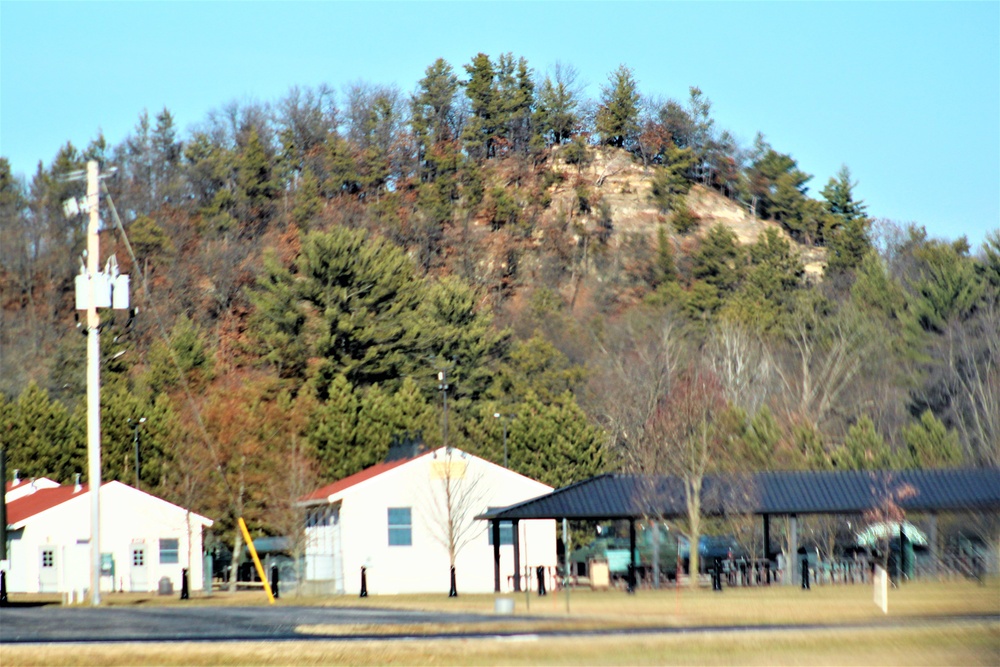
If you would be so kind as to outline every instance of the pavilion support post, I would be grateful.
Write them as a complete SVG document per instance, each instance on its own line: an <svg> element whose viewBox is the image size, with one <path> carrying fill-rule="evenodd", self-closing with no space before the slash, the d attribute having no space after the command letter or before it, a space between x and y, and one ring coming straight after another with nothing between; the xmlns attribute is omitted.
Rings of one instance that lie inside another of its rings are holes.
<svg viewBox="0 0 1000 667"><path fill-rule="evenodd" d="M501 593L500 562L500 522L496 519L491 519L490 521L493 540L494 581L495 589L495 593Z"/></svg>
<svg viewBox="0 0 1000 667"><path fill-rule="evenodd" d="M788 584L793 584L797 581L798 559L797 553L798 551L798 537L797 514L789 514L789 553L786 565L786 571L783 583Z"/></svg>
<svg viewBox="0 0 1000 667"><path fill-rule="evenodd" d="M659 540L660 534L658 521L651 521L650 524L653 531L652 536L653 562L653 587L658 590L660 586L660 542Z"/></svg>
<svg viewBox="0 0 1000 667"><path fill-rule="evenodd" d="M629 518L629 543L630 549L629 554L628 593L634 593L636 586L637 563L636 558L636 535L635 518Z"/></svg>
<svg viewBox="0 0 1000 667"><path fill-rule="evenodd" d="M939 572L939 559L938 538L937 513L931 513L928 518L928 549L930 554L932 573L936 576Z"/></svg>
<svg viewBox="0 0 1000 667"><path fill-rule="evenodd" d="M520 555L519 532L519 520L515 519L512 522L513 546L513 568L514 572L513 581L513 592L521 592Z"/></svg>
<svg viewBox="0 0 1000 667"><path fill-rule="evenodd" d="M769 560L770 556L770 516L767 514L763 514L763 556L764 560Z"/></svg>

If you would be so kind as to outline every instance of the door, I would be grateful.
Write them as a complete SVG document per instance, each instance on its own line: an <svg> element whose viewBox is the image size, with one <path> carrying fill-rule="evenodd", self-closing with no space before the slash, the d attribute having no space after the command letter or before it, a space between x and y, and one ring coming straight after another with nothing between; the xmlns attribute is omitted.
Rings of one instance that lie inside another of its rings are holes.
<svg viewBox="0 0 1000 667"><path fill-rule="evenodd" d="M59 569L58 554L56 548L51 546L40 547L39 589L39 592L48 593L59 592L58 587L58 567Z"/></svg>
<svg viewBox="0 0 1000 667"><path fill-rule="evenodd" d="M148 577L148 569L145 545L132 545L130 548L130 574L131 590L134 592L144 592L149 590Z"/></svg>

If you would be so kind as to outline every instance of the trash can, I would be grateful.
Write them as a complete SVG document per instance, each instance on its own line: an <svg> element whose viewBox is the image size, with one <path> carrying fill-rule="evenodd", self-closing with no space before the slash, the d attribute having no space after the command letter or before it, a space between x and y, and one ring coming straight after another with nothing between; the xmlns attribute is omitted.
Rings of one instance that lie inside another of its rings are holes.
<svg viewBox="0 0 1000 667"><path fill-rule="evenodd" d="M508 615L513 614L515 603L512 598L495 598L495 614Z"/></svg>
<svg viewBox="0 0 1000 667"><path fill-rule="evenodd" d="M173 595L173 586L172 582L168 577L164 576L159 580L158 587L158 595Z"/></svg>

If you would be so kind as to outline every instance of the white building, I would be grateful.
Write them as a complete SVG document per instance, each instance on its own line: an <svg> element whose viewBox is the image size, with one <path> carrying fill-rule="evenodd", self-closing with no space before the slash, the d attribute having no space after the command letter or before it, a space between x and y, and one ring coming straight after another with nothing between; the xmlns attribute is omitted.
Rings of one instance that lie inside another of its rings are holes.
<svg viewBox="0 0 1000 667"><path fill-rule="evenodd" d="M168 577L177 591L181 584L182 569L188 569L191 589L200 588L203 574L202 539L203 529L212 525L213 521L115 480L101 485L101 513L102 591L156 591L161 578ZM8 592L80 592L90 587L90 508L89 491L86 485L59 486L46 480L43 484L26 482L7 485L8 560L5 564Z"/></svg>
<svg viewBox="0 0 1000 667"><path fill-rule="evenodd" d="M308 508L306 535L306 580L314 590L359 595L362 567L366 568L367 591L371 594L448 592L450 583L450 563L447 533L450 524L457 539L456 576L458 593L494 592L494 547L489 522L473 519L491 507L503 507L551 492L551 487L454 448L442 448L411 457L382 463L324 487L304 497L300 503ZM548 573L557 565L555 520L519 521L518 532L518 557L521 574L543 565ZM515 558L512 525L501 525L500 569L501 591L512 590Z"/></svg>

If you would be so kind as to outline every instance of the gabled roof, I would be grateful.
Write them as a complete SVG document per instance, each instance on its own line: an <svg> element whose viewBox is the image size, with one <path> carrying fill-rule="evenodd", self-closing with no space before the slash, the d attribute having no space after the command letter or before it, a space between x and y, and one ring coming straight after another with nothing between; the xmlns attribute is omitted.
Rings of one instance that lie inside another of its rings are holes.
<svg viewBox="0 0 1000 667"><path fill-rule="evenodd" d="M25 521L39 514L76 498L87 495L89 489L89 485L83 484L78 487L74 485L58 486L51 488L39 489L30 494L15 499L7 503L7 524L13 528L17 528ZM124 490L183 511L185 509L158 497L117 481L110 481L101 485L101 495L103 503L106 490L112 489ZM206 526L211 526L214 522L210 519L191 511L191 516Z"/></svg>
<svg viewBox="0 0 1000 667"><path fill-rule="evenodd" d="M304 504L317 504L327 502L330 497L347 489L427 455L432 452L424 452L412 457L398 459L374 465L359 472L320 488L300 498L299 503Z"/></svg>
<svg viewBox="0 0 1000 667"><path fill-rule="evenodd" d="M30 494L11 501L7 504L7 520L9 525L14 525L42 512L57 506L75 497L86 494L89 486L83 485L78 489L74 486L60 486L37 490Z"/></svg>
<svg viewBox="0 0 1000 667"><path fill-rule="evenodd" d="M707 516L739 513L762 514L810 514L861 513L880 506L890 492L895 494L897 504L906 511L1000 510L1000 468L908 471L765 472L741 476L707 476L703 482L702 509ZM554 491L549 494L504 508L492 510L478 517L485 519L573 519L606 520L649 516L678 517L686 514L683 485L678 478L614 474L604 474ZM899 492L912 489L912 496Z"/></svg>

